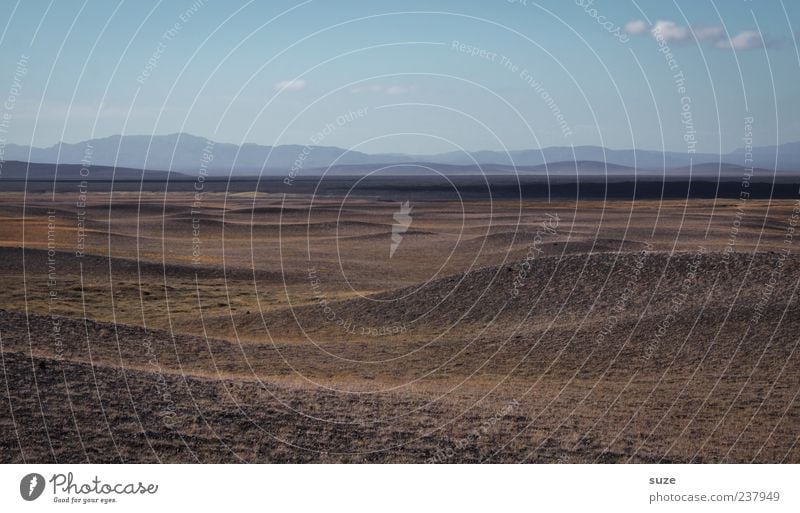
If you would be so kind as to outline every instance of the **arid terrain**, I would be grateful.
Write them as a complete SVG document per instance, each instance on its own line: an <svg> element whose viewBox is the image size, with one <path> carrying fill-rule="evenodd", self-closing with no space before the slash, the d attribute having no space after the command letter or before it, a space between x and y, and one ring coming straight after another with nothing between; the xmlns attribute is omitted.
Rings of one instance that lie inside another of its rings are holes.
<svg viewBox="0 0 800 513"><path fill-rule="evenodd" d="M0 462L94 462L800 462L800 308L797 295L800 278L800 202L793 200L524 200L413 200L408 203L365 196L206 192L84 192L76 190L55 193L0 192L0 424Z"/></svg>

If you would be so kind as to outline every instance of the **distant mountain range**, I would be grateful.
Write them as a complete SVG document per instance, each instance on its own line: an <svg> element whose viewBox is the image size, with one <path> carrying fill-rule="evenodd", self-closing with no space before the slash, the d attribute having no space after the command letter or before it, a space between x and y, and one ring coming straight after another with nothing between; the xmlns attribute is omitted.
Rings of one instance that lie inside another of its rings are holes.
<svg viewBox="0 0 800 513"><path fill-rule="evenodd" d="M365 174L381 166L404 165L392 169L397 172L412 173L418 163L435 164L458 174L489 173L511 173L515 168L532 168L542 165L541 173L557 172L550 166L557 163L558 173L590 173L610 173L655 170L688 170L689 166L703 165L706 171L710 170L741 168L745 163L744 148L725 154L693 154L647 150L615 150L596 146L552 147L508 152L482 151L467 153L456 152L426 155L390 154L369 154L336 147L291 145L265 146L249 143L240 146L228 143L211 143L206 139L188 134L170 134L150 137L141 135L105 137L73 144L61 143L45 148L7 144L4 156L5 160L51 164L80 164L85 161L92 166L174 171L196 176L202 167L212 176L246 175L283 175L294 167L299 176L333 166L340 170L357 168ZM800 141L776 146L755 147L753 151L753 167L779 171L783 174L800 172Z"/></svg>
<svg viewBox="0 0 800 513"><path fill-rule="evenodd" d="M336 177L362 177L368 175L379 177L394 176L428 178L443 176L450 178L490 176L506 178L525 177L543 180L548 179L559 182L578 182L589 183L629 181L635 178L639 181L685 181L690 179L709 181L741 181L745 173L745 167L722 163L697 164L690 167L663 169L635 169L631 167L592 161L558 162L534 166L508 166L493 164L485 164L480 166L431 163L413 163L340 165L304 170L297 178ZM92 181L196 181L197 177L189 172L169 171L107 166L91 166L90 173L84 173L84 167L79 164L64 164L30 163L18 161L6 161L3 166L0 181L74 182L83 180ZM790 182L800 180L800 173L789 171L776 171L755 167L751 182ZM281 181L287 176L285 171L271 170L260 176ZM208 180L228 181L229 175L210 174ZM257 177L252 174L240 173L232 176L236 179L251 180Z"/></svg>

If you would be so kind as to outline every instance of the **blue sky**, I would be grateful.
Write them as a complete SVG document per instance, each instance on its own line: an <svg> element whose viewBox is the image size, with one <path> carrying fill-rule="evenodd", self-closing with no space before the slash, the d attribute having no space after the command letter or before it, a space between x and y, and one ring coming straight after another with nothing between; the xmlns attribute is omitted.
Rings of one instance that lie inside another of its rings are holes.
<svg viewBox="0 0 800 513"><path fill-rule="evenodd" d="M320 143L374 152L432 152L595 144L611 147L716 152L742 147L746 117L752 117L754 144L765 145L800 140L800 59L793 34L800 30L800 4L784 0L566 1L495 0L425 1L272 1L246 2L206 0L36 1L3 0L0 9L5 24L0 43L0 93L4 97L17 85L7 137L9 142L42 146L116 134L159 134L188 132L228 143L307 144L314 136ZM25 60L22 76L17 62Z"/></svg>

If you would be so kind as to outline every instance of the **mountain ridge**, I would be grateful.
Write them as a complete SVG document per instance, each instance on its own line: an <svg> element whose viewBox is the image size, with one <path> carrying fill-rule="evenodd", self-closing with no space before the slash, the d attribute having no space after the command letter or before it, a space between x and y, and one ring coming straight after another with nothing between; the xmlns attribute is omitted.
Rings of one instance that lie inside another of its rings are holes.
<svg viewBox="0 0 800 513"><path fill-rule="evenodd" d="M78 164L87 163L91 166L120 167L133 169L168 170L197 174L202 171L214 176L261 174L262 170L281 171L291 170L300 171L335 166L412 164L417 163L478 167L489 166L529 167L568 162L597 162L611 166L621 166L644 170L687 168L701 164L717 164L739 166L750 164L756 168L800 171L800 142L752 148L753 163L746 162L747 149L740 148L724 154L675 152L639 149L612 149L599 146L559 146L504 152L482 150L468 153L450 152L431 154L366 153L333 146L289 145L267 146L254 143L235 144L215 141L187 133L174 133L165 135L114 135L73 143L60 142L48 147L32 147L14 144L5 145L4 159L45 164Z"/></svg>

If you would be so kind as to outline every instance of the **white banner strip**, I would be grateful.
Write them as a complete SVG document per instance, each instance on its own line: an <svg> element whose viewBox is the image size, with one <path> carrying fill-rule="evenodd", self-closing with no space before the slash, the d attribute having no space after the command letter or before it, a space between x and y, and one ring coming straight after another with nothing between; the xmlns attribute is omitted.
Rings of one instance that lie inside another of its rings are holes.
<svg viewBox="0 0 800 513"><path fill-rule="evenodd" d="M635 465L623 466L583 465L496 465L492 466L446 465L413 466L395 465L73 465L1 465L0 510L5 511L108 511L119 512L166 511L170 508L199 508L198 511L249 511L254 509L270 511L379 512L438 511L564 511L595 510L640 511L800 511L797 485L800 472L797 465Z"/></svg>

